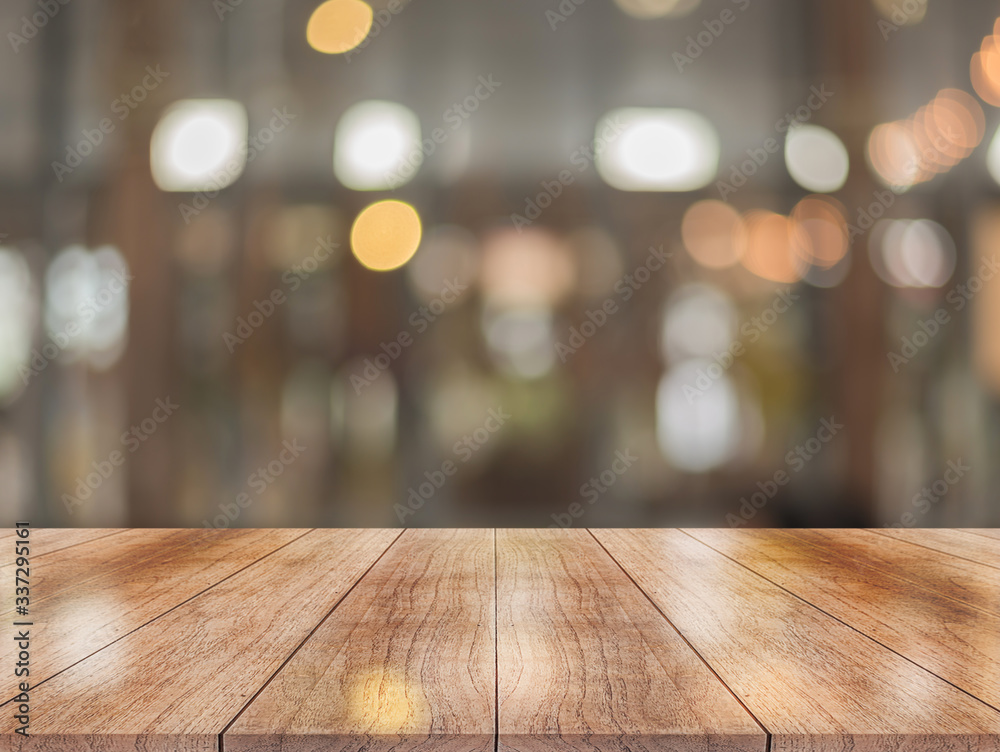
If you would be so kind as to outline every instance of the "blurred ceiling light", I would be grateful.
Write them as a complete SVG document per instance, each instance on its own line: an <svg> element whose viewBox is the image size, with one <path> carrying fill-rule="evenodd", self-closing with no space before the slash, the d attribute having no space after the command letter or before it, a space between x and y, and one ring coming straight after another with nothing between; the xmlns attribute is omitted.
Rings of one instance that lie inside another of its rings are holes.
<svg viewBox="0 0 1000 752"><path fill-rule="evenodd" d="M667 17L681 17L689 14L700 5L700 0L614 0L619 8L629 16L639 19L647 19Z"/></svg>
<svg viewBox="0 0 1000 752"><path fill-rule="evenodd" d="M340 54L352 50L363 41L371 29L373 18L373 10L369 5L361 0L328 0L317 7L312 14L307 24L306 37L310 46L318 52L329 54Z"/></svg>
<svg viewBox="0 0 1000 752"><path fill-rule="evenodd" d="M892 286L903 288L935 288L943 286L952 276L956 265L956 250L949 234L941 225L926 219L911 220L882 220L874 226L869 247L873 267L880 278Z"/></svg>
<svg viewBox="0 0 1000 752"><path fill-rule="evenodd" d="M558 242L557 238L547 231L533 228L519 232L511 227L492 231L484 238L481 277L483 294L487 302L498 307L551 307L571 291L576 275L574 260L565 245Z"/></svg>
<svg viewBox="0 0 1000 752"><path fill-rule="evenodd" d="M419 248L412 262L407 265L407 276L411 287L419 298L427 302L440 298L451 282L466 287L475 284L479 266L479 252L477 239L472 233L462 227L451 225L439 225L425 233Z"/></svg>
<svg viewBox="0 0 1000 752"><path fill-rule="evenodd" d="M730 205L718 200L704 200L691 205L686 212L682 220L681 233L684 247L696 262L707 268L718 269L729 267L739 262L745 251L745 235L739 213Z"/></svg>
<svg viewBox="0 0 1000 752"><path fill-rule="evenodd" d="M661 350L666 360L676 362L692 356L710 357L728 351L735 338L736 311L728 295L716 287L700 283L691 283L678 288L668 299L663 319L661 338Z"/></svg>
<svg viewBox="0 0 1000 752"><path fill-rule="evenodd" d="M739 448L741 433L739 402L736 391L728 375L723 372L711 377L718 365L714 360L693 359L684 361L666 373L659 383L656 395L656 422L658 443L665 457L679 469L692 472L704 472L724 464L735 456Z"/></svg>
<svg viewBox="0 0 1000 752"><path fill-rule="evenodd" d="M376 271L386 271L398 268L411 259L420 244L422 229L419 214L411 205L397 200L384 200L369 205L357 216L352 227L350 240L352 251L362 265Z"/></svg>
<svg viewBox="0 0 1000 752"><path fill-rule="evenodd" d="M84 356L95 368L106 369L116 362L124 347L129 315L128 266L121 254L113 246L104 246L91 253L81 246L69 246L54 257L46 272L44 324L50 341L67 354L69 362Z"/></svg>
<svg viewBox="0 0 1000 752"><path fill-rule="evenodd" d="M846 148L836 134L825 128L815 125L801 125L789 129L785 144L785 162L789 173L796 183L807 190L822 193L837 191L843 186L847 179L849 168L849 160Z"/></svg>
<svg viewBox="0 0 1000 752"><path fill-rule="evenodd" d="M553 369L555 362L555 343L551 313L544 309L519 308L502 310L486 308L483 315L483 329L490 353L497 365L507 374L524 379L534 379L543 376Z"/></svg>
<svg viewBox="0 0 1000 752"><path fill-rule="evenodd" d="M242 174L246 163L246 147L248 135L248 122L246 109L237 101L221 99L191 100L177 101L165 111L154 129L151 141L151 167L154 180L161 190L174 192L187 191L217 190L230 185Z"/></svg>
<svg viewBox="0 0 1000 752"><path fill-rule="evenodd" d="M915 25L921 22L926 15L928 0L873 0L873 4L877 12L885 19L898 26Z"/></svg>
<svg viewBox="0 0 1000 752"><path fill-rule="evenodd" d="M994 24L993 34L984 37L979 51L973 55L970 65L970 77L974 89L979 96L990 105L1000 108L1000 35L1000 17Z"/></svg>
<svg viewBox="0 0 1000 752"><path fill-rule="evenodd" d="M833 267L847 254L849 243L849 232L845 209L841 203L832 197L817 195L805 197L793 209L790 216L793 226L794 248L800 257L809 264L825 269Z"/></svg>
<svg viewBox="0 0 1000 752"><path fill-rule="evenodd" d="M781 283L790 284L802 279L808 265L801 259L796 247L797 240L795 226L790 218L765 210L755 210L744 215L745 253L741 260L746 269L763 279Z"/></svg>
<svg viewBox="0 0 1000 752"><path fill-rule="evenodd" d="M371 100L356 103L343 114L336 128L333 164L335 175L342 184L354 190L379 190L395 188L408 182L414 177L423 160L420 125L417 116L405 106L390 101Z"/></svg>
<svg viewBox="0 0 1000 752"><path fill-rule="evenodd" d="M16 249L0 247L0 405L21 393L25 384L22 374L29 363L36 312L33 286L30 271L22 255Z"/></svg>
<svg viewBox="0 0 1000 752"><path fill-rule="evenodd" d="M578 269L577 288L582 295L594 298L605 296L613 292L615 284L621 279L624 272L624 264L620 248L614 238L605 230L595 227L585 227L571 233L566 240L569 251L576 260Z"/></svg>
<svg viewBox="0 0 1000 752"><path fill-rule="evenodd" d="M709 121L697 113L685 109L623 108L609 112L598 124L595 134L596 165L601 177L613 187L628 191L691 191L707 185L716 175L719 156L719 140L715 129Z"/></svg>

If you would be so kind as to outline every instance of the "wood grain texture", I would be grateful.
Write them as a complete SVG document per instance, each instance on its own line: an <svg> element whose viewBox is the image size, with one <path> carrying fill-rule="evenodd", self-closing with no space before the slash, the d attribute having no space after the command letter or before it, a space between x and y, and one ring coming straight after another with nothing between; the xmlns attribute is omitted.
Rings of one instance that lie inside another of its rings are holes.
<svg viewBox="0 0 1000 752"><path fill-rule="evenodd" d="M993 706L1000 709L1000 576L994 569L890 540L861 530L782 531L778 530L689 530L689 534L880 643ZM992 610L980 610L948 596L948 583L952 583L956 593L977 591L966 572L976 566L990 574L990 588L983 585L975 600L992 603Z"/></svg>
<svg viewBox="0 0 1000 752"><path fill-rule="evenodd" d="M106 538L123 533L125 529L79 528L31 528L30 537L32 558L48 555L64 549L94 540ZM5 563L11 562L15 557L12 543L9 552L5 550L3 559Z"/></svg>
<svg viewBox="0 0 1000 752"><path fill-rule="evenodd" d="M32 602L29 619L33 624L31 679L32 687L83 659L307 532L303 530L205 530L151 531L137 530L106 542L99 540L64 550L39 562L31 591L45 597L49 586L62 586L58 594ZM13 666L18 645L5 639L0 645L0 666ZM5 675L3 701L17 695L15 676ZM109 552L106 565L99 560L102 546Z"/></svg>
<svg viewBox="0 0 1000 752"><path fill-rule="evenodd" d="M773 531L852 561L854 565L863 565L950 599L961 602L993 615L1000 615L1000 572L993 568L976 562L894 540L888 540L872 531L862 530L818 530L801 530Z"/></svg>
<svg viewBox="0 0 1000 752"><path fill-rule="evenodd" d="M619 752L630 750L766 750L766 734L679 635L585 530L498 530L497 535L498 578L499 750L523 752L542 752L548 750Z"/></svg>
<svg viewBox="0 0 1000 752"><path fill-rule="evenodd" d="M33 607L45 600L58 596L65 591L78 588L87 581L141 564L148 559L191 546L212 532L208 530L166 529L139 529L103 538L92 539L72 546L63 547L44 556L31 556L30 578ZM14 591L4 588L1 617L14 610ZM13 582L15 567L11 564L0 568L0 582ZM217 535L224 531L214 531Z"/></svg>
<svg viewBox="0 0 1000 752"><path fill-rule="evenodd" d="M963 532L967 532L969 533L996 539L1000 539L1000 529L994 528L968 528L966 529L959 529Z"/></svg>
<svg viewBox="0 0 1000 752"><path fill-rule="evenodd" d="M392 751L493 752L495 724L495 558L493 530L408 530L400 538L227 731L224 740L227 752L339 752L343 750Z"/></svg>
<svg viewBox="0 0 1000 752"><path fill-rule="evenodd" d="M1000 748L1000 713L710 548L679 530L602 530L593 532L772 735L773 752L997 752Z"/></svg>
<svg viewBox="0 0 1000 752"><path fill-rule="evenodd" d="M950 529L908 529L884 528L872 531L884 536L970 560L1000 569L1000 540L995 540L983 535L977 535L971 531Z"/></svg>
<svg viewBox="0 0 1000 752"><path fill-rule="evenodd" d="M32 701L37 709L28 739L12 735L15 722L10 715L0 716L0 741L17 752L61 750L169 752L217 749L218 735L399 533L392 530L315 530L306 534L51 679L32 691Z"/></svg>

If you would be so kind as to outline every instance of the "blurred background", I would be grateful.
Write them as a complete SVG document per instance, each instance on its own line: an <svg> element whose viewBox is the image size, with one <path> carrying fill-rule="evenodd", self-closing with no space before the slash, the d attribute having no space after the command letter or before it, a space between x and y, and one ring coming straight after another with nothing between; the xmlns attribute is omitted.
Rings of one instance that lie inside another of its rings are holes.
<svg viewBox="0 0 1000 752"><path fill-rule="evenodd" d="M1000 259L1000 42L996 2L929 0L504 0L5 0L0 11L0 508L4 525L23 518L38 526L330 526L559 525L986 526L1000 524Z"/></svg>

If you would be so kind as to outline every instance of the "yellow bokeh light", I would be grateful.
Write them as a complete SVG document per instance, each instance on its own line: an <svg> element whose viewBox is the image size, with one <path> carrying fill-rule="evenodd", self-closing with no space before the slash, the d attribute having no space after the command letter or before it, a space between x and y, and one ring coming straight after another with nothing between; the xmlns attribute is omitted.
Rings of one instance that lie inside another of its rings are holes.
<svg viewBox="0 0 1000 752"><path fill-rule="evenodd" d="M355 48L365 39L371 28L373 20L373 9L362 0L327 0L314 10L307 24L306 35L309 45L317 51L328 54L342 54Z"/></svg>
<svg viewBox="0 0 1000 752"><path fill-rule="evenodd" d="M351 248L356 258L367 268L378 271L386 271L400 267L412 258L420 243L422 230L420 217L416 210L407 203L395 200L384 200L369 205L356 218L351 231Z"/></svg>

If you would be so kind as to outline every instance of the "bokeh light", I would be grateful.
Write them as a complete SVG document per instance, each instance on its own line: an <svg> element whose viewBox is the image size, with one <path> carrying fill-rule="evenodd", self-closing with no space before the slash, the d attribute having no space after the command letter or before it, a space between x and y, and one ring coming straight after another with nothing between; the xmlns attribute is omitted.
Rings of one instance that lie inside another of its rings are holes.
<svg viewBox="0 0 1000 752"><path fill-rule="evenodd" d="M739 262L745 251L746 236L740 214L730 205L718 200L702 200L689 207L682 220L681 231L684 248L696 262L707 268L718 269L729 267Z"/></svg>
<svg viewBox="0 0 1000 752"><path fill-rule="evenodd" d="M396 200L384 200L369 205L357 216L352 227L350 240L352 252L362 265L375 271L386 271L398 268L411 259L419 246L422 232L421 220L415 208L406 203Z"/></svg>
<svg viewBox="0 0 1000 752"><path fill-rule="evenodd" d="M784 155L788 172L795 182L805 189L819 193L838 191L846 181L849 169L849 160L847 150L838 136L828 129L814 125L800 125L789 129L786 139Z"/></svg>
<svg viewBox="0 0 1000 752"><path fill-rule="evenodd" d="M929 0L872 0L874 8L882 18L897 26L907 26L919 24L925 17Z"/></svg>
<svg viewBox="0 0 1000 752"><path fill-rule="evenodd" d="M616 5L626 14L637 19L646 19L670 17L681 17L689 14L700 5L700 0L615 0Z"/></svg>
<svg viewBox="0 0 1000 752"><path fill-rule="evenodd" d="M728 295L716 287L702 283L689 283L676 289L668 300L665 309L661 337L661 351L667 361L677 362L689 357L703 356L708 357L727 351L736 337L736 311Z"/></svg>
<svg viewBox="0 0 1000 752"><path fill-rule="evenodd" d="M870 166L883 183L900 192L950 169L970 155L983 138L985 126L985 117L981 107L969 93L954 89L942 89L932 101L908 118L876 126L870 135L866 154Z"/></svg>
<svg viewBox="0 0 1000 752"><path fill-rule="evenodd" d="M395 188L412 180L423 161L420 124L415 114L403 105L388 101L370 100L356 103L344 113L337 125L334 146L334 173L341 183L354 190L379 190Z"/></svg>
<svg viewBox="0 0 1000 752"><path fill-rule="evenodd" d="M745 268L762 279L787 284L799 281L803 276L807 268L807 263L803 261L797 249L797 235L794 222L788 217L765 210L754 210L744 215L745 253L741 261Z"/></svg>
<svg viewBox="0 0 1000 752"><path fill-rule="evenodd" d="M483 329L491 357L498 367L508 375L524 379L535 379L548 373L555 364L555 341L551 313L544 309L534 308L498 309L486 308L483 314Z"/></svg>
<svg viewBox="0 0 1000 752"><path fill-rule="evenodd" d="M565 244L560 242L556 236L545 230L531 229L520 232L513 229L499 229L491 232L484 238L481 277L483 295L488 304L500 307L530 307L545 308L552 307L572 290L576 274L573 258Z"/></svg>
<svg viewBox="0 0 1000 752"><path fill-rule="evenodd" d="M154 180L161 190L173 192L215 190L228 186L242 174L246 161L246 147L248 135L248 119L245 107L237 101L220 99L192 100L180 100L166 110L153 131L150 148L151 167Z"/></svg>
<svg viewBox="0 0 1000 752"><path fill-rule="evenodd" d="M985 101L993 106L1000 106L1000 17L994 22L993 33L984 37L981 43L980 50L972 56L970 67L970 79L977 94Z"/></svg>
<svg viewBox="0 0 1000 752"><path fill-rule="evenodd" d="M16 249L0 246L0 402L4 402L19 394L24 385L23 370L29 362L36 311L32 279L29 269L23 257Z"/></svg>
<svg viewBox="0 0 1000 752"><path fill-rule="evenodd" d="M793 224L793 247L800 257L809 264L826 269L833 267L846 255L849 245L848 225L843 204L829 196L816 195L806 197L797 203L789 216Z"/></svg>
<svg viewBox="0 0 1000 752"><path fill-rule="evenodd" d="M310 46L319 52L330 54L340 54L352 50L363 41L371 29L373 18L373 8L361 0L326 0L314 10L307 24L306 37Z"/></svg>
<svg viewBox="0 0 1000 752"><path fill-rule="evenodd" d="M998 128L993 137L987 152L987 157L986 162L988 171L994 181L1000 184L1000 128Z"/></svg>
<svg viewBox="0 0 1000 752"><path fill-rule="evenodd" d="M728 374L713 371L721 367L712 359L690 359L678 364L663 376L657 388L656 399L657 436L660 448L666 458L679 469L691 472L704 472L725 464L738 452L741 431L739 403L737 393Z"/></svg>
<svg viewBox="0 0 1000 752"><path fill-rule="evenodd" d="M472 233L461 227L453 225L439 225L428 230L424 235L417 253L406 268L411 288L420 299L427 301L439 298L450 281L465 287L471 287L478 278L480 255L478 241Z"/></svg>
<svg viewBox="0 0 1000 752"><path fill-rule="evenodd" d="M708 184L716 175L720 150L717 132L710 122L698 113L681 109L623 108L608 113L600 120L595 133L595 146L597 169L603 179L615 188L628 191L686 191L698 189Z"/></svg>
<svg viewBox="0 0 1000 752"><path fill-rule="evenodd" d="M890 285L901 288L937 288L942 286L951 278L956 266L956 249L950 236L941 225L926 219L910 220L882 220L873 227L871 242L869 247L873 268L881 279Z"/></svg>
<svg viewBox="0 0 1000 752"><path fill-rule="evenodd" d="M124 347L128 325L129 307L129 273L126 261L113 246L104 246L91 253L81 246L75 245L66 248L55 256L46 271L44 321L46 332L68 363L85 357L92 366L101 369L108 368L118 360Z"/></svg>

